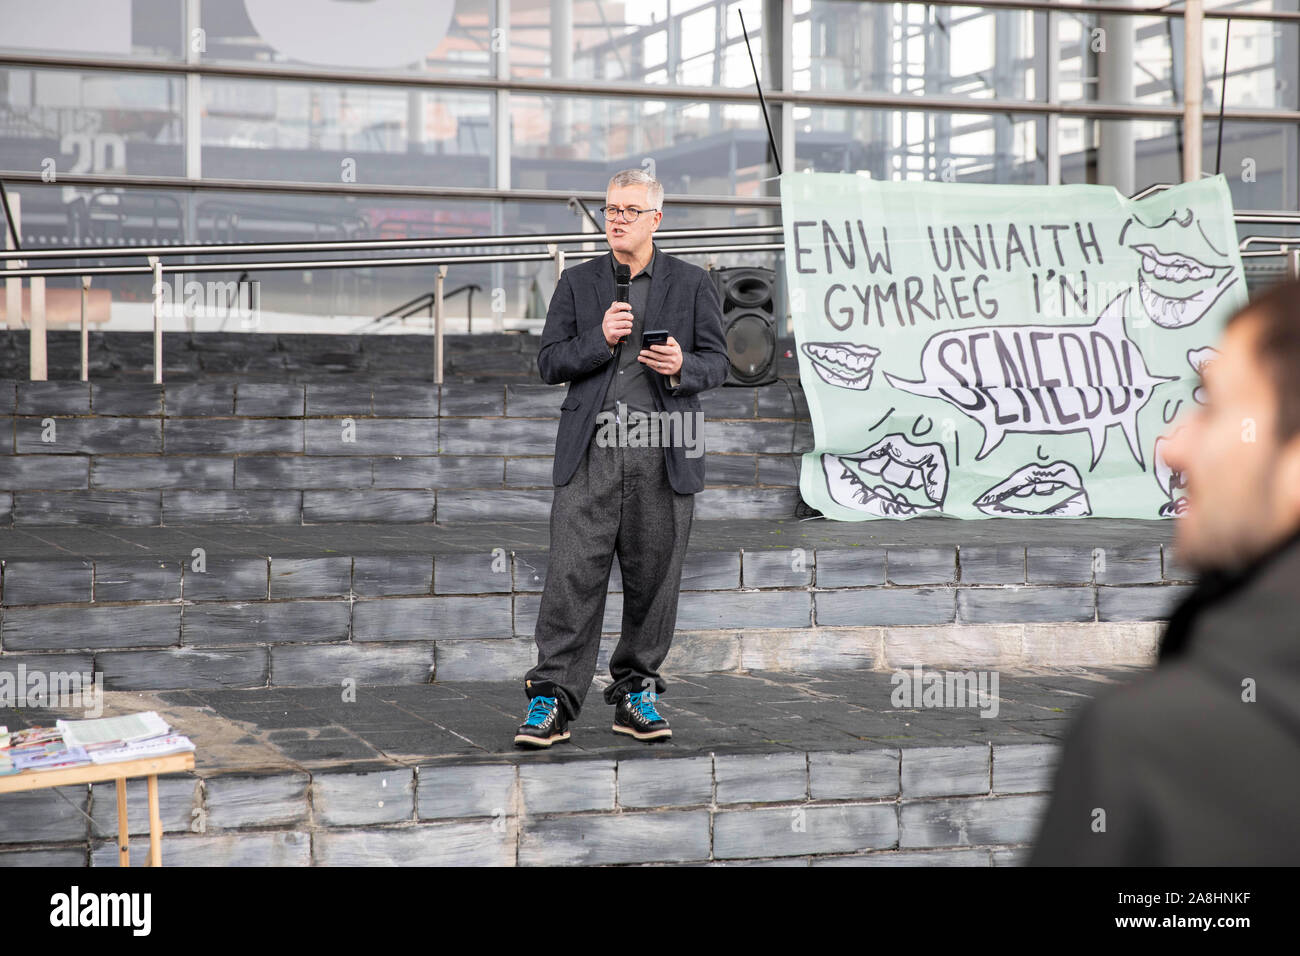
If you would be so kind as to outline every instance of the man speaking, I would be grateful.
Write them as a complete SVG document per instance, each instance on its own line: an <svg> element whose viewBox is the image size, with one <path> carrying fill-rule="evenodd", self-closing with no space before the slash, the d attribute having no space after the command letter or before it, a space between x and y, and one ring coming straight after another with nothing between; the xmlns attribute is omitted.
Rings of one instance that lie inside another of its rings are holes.
<svg viewBox="0 0 1300 956"><path fill-rule="evenodd" d="M548 568L535 633L539 662L524 677L530 709L514 740L519 746L544 747L570 738L568 724L578 716L594 675L613 556L618 555L624 594L621 637L609 660L612 682L603 697L616 708L612 730L646 742L668 738L672 730L655 705L666 686L658 671L669 650L675 626L681 575L693 515L694 495L705 487L700 392L723 384L729 367L718 294L706 270L660 251L652 239L662 219L663 186L639 168L617 173L609 182L603 212L610 252L563 271L551 300L538 355L539 374L547 384L569 383L556 438Z"/></svg>

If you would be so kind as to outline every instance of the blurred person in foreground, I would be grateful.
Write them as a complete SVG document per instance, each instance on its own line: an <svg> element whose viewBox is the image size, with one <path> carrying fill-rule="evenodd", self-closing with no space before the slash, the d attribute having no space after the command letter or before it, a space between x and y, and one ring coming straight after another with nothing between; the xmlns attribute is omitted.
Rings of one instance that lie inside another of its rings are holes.
<svg viewBox="0 0 1300 956"><path fill-rule="evenodd" d="M1153 670L1092 700L1071 728L1029 865L1294 865L1300 862L1300 656L1300 281L1275 285L1229 319L1215 359L1202 370L1205 401L1169 434L1163 455L1185 489L1187 507L1175 526L1175 556L1198 575L1196 586L1171 614Z"/></svg>

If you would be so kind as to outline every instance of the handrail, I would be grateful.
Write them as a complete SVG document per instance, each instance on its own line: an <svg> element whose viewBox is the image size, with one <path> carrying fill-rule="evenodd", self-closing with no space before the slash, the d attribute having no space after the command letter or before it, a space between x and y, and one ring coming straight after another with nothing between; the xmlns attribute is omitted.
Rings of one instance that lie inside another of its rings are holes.
<svg viewBox="0 0 1300 956"><path fill-rule="evenodd" d="M227 321L229 320L229 314L234 307L238 302L241 284L248 280L249 276L247 271L242 271L236 280L235 288L231 289L225 303L225 310L227 314L223 319L218 331L223 330Z"/></svg>
<svg viewBox="0 0 1300 956"><path fill-rule="evenodd" d="M391 310L376 317L376 321L389 318L408 318L422 308L428 307L432 318L432 309L437 297L436 289L422 294ZM443 293L443 299L448 299L462 292L467 292L467 318L472 332L472 309L473 295L475 291L483 292L482 286L476 283L468 283Z"/></svg>
<svg viewBox="0 0 1300 956"><path fill-rule="evenodd" d="M403 249L562 244L578 244L604 240L604 233L579 233L525 234L506 236L476 236L354 240L325 240L296 242L197 244L184 245L22 250L22 259L97 258L158 256L270 254L300 252L354 251ZM742 226L660 230L655 233L658 240L781 235L783 226ZM243 263L227 263L232 270Z"/></svg>
<svg viewBox="0 0 1300 956"><path fill-rule="evenodd" d="M11 259L107 258L157 256L232 255L258 253L353 251L429 248L458 248L488 246L529 246L551 244L583 244L604 239L600 233L562 233L507 236L432 237L385 240L331 240L275 243L246 243L150 247L146 246L36 250L9 250ZM663 230L655 233L659 240L780 236L785 233L782 225ZM150 271L143 267L88 266L46 270L30 269L0 269L0 277L41 275L48 276L131 274ZM553 258L550 254L526 254L522 256L451 256L439 258L398 257L393 264L429 264L437 262L497 261L538 261ZM1236 223L1300 225L1300 214L1286 212L1243 211L1234 213ZM234 271L251 263L237 261L224 263L190 264L184 267L164 267L169 271ZM1136 200L1171 187L1167 184L1155 184L1130 197ZM375 265L376 260L341 260L359 267ZM311 264L285 263L289 266L308 268ZM1263 240L1273 237L1254 237Z"/></svg>
<svg viewBox="0 0 1300 956"><path fill-rule="evenodd" d="M1156 183L1148 186L1129 197L1132 201L1140 200L1156 192L1172 188L1172 184L1166 183Z"/></svg>
<svg viewBox="0 0 1300 956"><path fill-rule="evenodd" d="M2 210L6 225L5 234L12 242L12 248L16 250L21 249L21 241L14 223L14 219L11 209L8 194L3 181L0 181L0 206Z"/></svg>
<svg viewBox="0 0 1300 956"><path fill-rule="evenodd" d="M382 259L285 260L228 263L161 263L162 273L217 273L239 271L268 271L429 266L483 263L555 261L555 255L545 252L428 257L397 257ZM151 265L105 266L52 268L22 268L0 269L0 277L52 277L150 274L155 271ZM783 243L748 243L736 245L714 246L664 246L663 251L676 255L694 255L724 252L779 251L785 248ZM605 254L605 250L565 252L565 258L592 257Z"/></svg>
<svg viewBox="0 0 1300 956"><path fill-rule="evenodd" d="M1300 238L1292 237L1266 236L1252 235L1243 239L1239 245L1239 249L1244 253L1253 244L1257 242L1274 242L1281 246L1300 245Z"/></svg>
<svg viewBox="0 0 1300 956"><path fill-rule="evenodd" d="M426 300L431 301L435 294L432 290L421 294L418 296L376 317L377 320L396 316L403 318L407 317L425 304ZM408 307L412 310L409 312L404 312ZM402 316L397 316L400 311Z"/></svg>

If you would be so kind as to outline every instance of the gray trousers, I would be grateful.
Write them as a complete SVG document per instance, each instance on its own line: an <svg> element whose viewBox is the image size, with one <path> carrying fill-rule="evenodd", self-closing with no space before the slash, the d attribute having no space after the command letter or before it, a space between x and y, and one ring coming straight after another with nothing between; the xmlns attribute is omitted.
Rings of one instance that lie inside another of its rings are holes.
<svg viewBox="0 0 1300 956"><path fill-rule="evenodd" d="M525 675L525 694L555 696L571 720L577 718L595 673L613 555L618 554L623 588L623 609L620 639L608 662L613 683L604 691L605 702L612 705L625 692L667 689L658 669L669 652L675 626L682 569L693 515L694 495L675 493L668 480L663 447L600 447L594 435L572 480L555 489L550 519L550 548L547 572L535 633L539 663Z"/></svg>

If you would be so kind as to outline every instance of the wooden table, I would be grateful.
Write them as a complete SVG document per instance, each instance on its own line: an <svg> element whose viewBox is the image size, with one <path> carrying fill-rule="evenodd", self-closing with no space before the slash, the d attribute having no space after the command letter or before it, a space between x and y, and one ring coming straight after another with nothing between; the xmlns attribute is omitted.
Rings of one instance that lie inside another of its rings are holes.
<svg viewBox="0 0 1300 956"><path fill-rule="evenodd" d="M27 770L17 774L0 776L0 794L35 790L66 785L84 784L116 780L119 866L129 866L126 779L146 776L150 822L150 849L148 866L161 866L161 822L158 798L157 774L192 770L195 764L193 751L104 764L86 764L51 770Z"/></svg>

